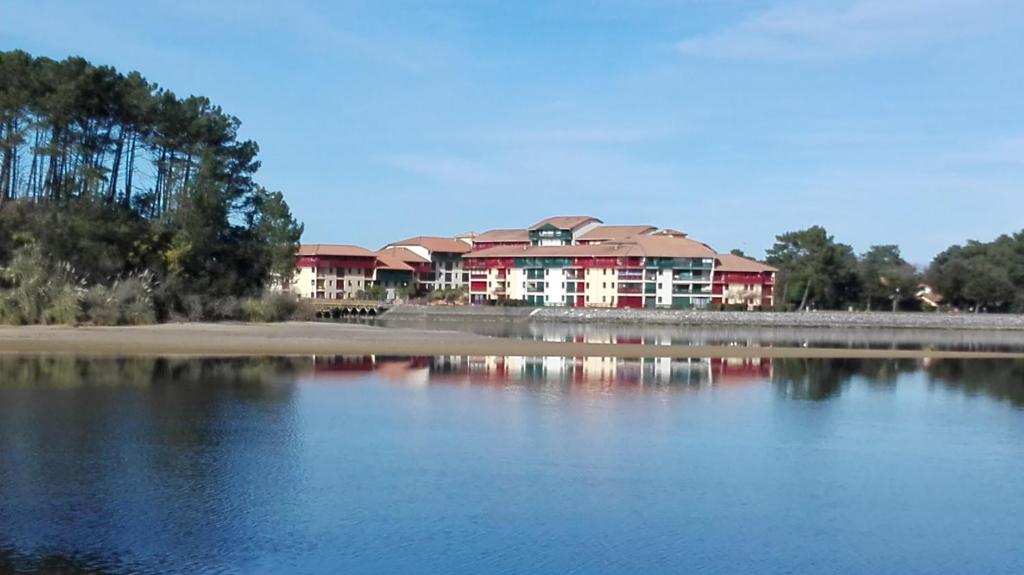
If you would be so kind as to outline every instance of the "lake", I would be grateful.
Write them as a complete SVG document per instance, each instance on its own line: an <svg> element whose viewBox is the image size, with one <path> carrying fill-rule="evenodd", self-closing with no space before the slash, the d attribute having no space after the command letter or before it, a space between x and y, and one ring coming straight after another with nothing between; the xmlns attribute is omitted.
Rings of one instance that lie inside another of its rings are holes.
<svg viewBox="0 0 1024 575"><path fill-rule="evenodd" d="M0 356L0 573L661 573L1024 574L1020 529L1024 514L1024 361L535 358L515 357L324 357L243 359L101 359Z"/></svg>

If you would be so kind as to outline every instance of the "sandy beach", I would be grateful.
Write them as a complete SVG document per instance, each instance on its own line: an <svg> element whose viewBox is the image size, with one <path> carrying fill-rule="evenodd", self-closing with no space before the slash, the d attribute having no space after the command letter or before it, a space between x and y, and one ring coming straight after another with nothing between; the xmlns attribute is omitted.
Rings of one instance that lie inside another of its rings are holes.
<svg viewBox="0 0 1024 575"><path fill-rule="evenodd" d="M1024 359L1024 353L932 350L847 349L827 348L705 346L578 343L546 342L481 336L460 332L376 327L363 325L310 322L289 322L280 324L188 323L130 327L83 327L49 326L0 327L0 353L31 354L65 354L135 356L142 355L180 356L309 355L459 355L643 357L898 358Z"/></svg>

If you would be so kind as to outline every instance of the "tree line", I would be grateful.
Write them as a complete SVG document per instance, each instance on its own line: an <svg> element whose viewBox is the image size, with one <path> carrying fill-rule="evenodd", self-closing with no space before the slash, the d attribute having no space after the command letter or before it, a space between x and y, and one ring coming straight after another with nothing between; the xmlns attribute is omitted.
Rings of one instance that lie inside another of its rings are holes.
<svg viewBox="0 0 1024 575"><path fill-rule="evenodd" d="M942 296L944 308L998 312L1024 312L1024 232L1002 236L991 242L970 241L964 245L954 245L938 255L925 270L920 270L904 260L897 245L877 245L858 255L850 245L839 242L822 227L815 226L808 229L780 234L767 253L766 262L779 269L776 284L776 307L783 309L804 310L809 309L920 310L922 305L917 295L924 284Z"/></svg>
<svg viewBox="0 0 1024 575"><path fill-rule="evenodd" d="M94 286L114 287L131 281L151 297L156 318L187 312L190 317L230 316L229 310L215 310L215 303L260 295L273 277L290 275L302 230L281 193L265 189L254 180L259 167L257 143L239 138L240 121L203 96L181 97L134 72L125 73L75 57L58 61L18 51L0 52L0 268L5 269L0 285L9 298L28 275L65 276L72 286L63 292L68 298Z"/></svg>

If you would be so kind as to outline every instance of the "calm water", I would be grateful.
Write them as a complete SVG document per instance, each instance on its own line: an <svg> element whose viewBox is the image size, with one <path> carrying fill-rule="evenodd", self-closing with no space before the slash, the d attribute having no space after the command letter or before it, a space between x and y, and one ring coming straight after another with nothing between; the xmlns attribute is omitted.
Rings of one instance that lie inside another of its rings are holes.
<svg viewBox="0 0 1024 575"><path fill-rule="evenodd" d="M1024 363L1008 361L637 360L497 357L342 357L281 360L88 360L0 357L0 572L143 573L712 573L1024 574L1020 529L1024 509Z"/></svg>

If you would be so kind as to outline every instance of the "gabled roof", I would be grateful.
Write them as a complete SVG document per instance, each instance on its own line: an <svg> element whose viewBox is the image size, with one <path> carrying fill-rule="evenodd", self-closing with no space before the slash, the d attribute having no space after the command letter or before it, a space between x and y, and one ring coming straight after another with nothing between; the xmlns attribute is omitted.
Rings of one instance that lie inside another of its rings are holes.
<svg viewBox="0 0 1024 575"><path fill-rule="evenodd" d="M411 272L415 269L403 261L394 251L386 250L382 250L377 253L377 268L380 269L395 271Z"/></svg>
<svg viewBox="0 0 1024 575"><path fill-rule="evenodd" d="M312 257L316 256L333 257L366 257L371 258L376 257L374 253L362 247L351 245L327 244L301 244L298 250L297 255L301 257Z"/></svg>
<svg viewBox="0 0 1024 575"><path fill-rule="evenodd" d="M528 230L524 229L494 229L476 235L473 239L474 243L479 243L502 242L506 243L517 242L526 243L530 242Z"/></svg>
<svg viewBox="0 0 1024 575"><path fill-rule="evenodd" d="M400 247L390 247L382 249L377 252L378 258L382 255L407 264L429 264L431 261L408 249Z"/></svg>
<svg viewBox="0 0 1024 575"><path fill-rule="evenodd" d="M670 236L660 236L649 235L645 236L637 236L618 241L605 243L600 245L634 245L638 247L643 257L675 258L708 258L713 257L717 254L711 247L706 244L685 238Z"/></svg>
<svg viewBox="0 0 1024 575"><path fill-rule="evenodd" d="M603 223L599 219L588 216L557 216L544 219L528 228L531 231L539 229L549 225L557 229L575 230L588 224L593 223Z"/></svg>
<svg viewBox="0 0 1024 575"><path fill-rule="evenodd" d="M623 247L604 244L598 245L534 246L499 246L470 253L463 256L465 258L497 258L520 257L628 257Z"/></svg>
<svg viewBox="0 0 1024 575"><path fill-rule="evenodd" d="M662 229L654 232L650 235L663 236L686 238L689 235L685 233L674 229Z"/></svg>
<svg viewBox="0 0 1024 575"><path fill-rule="evenodd" d="M418 236L389 244L384 247L411 246L419 246L424 248L431 252L450 253L462 254L471 251L471 246L466 242L450 238L429 236Z"/></svg>
<svg viewBox="0 0 1024 575"><path fill-rule="evenodd" d="M721 254L717 256L716 271L727 272L736 272L755 273L778 272L776 268L756 261L751 259L730 254Z"/></svg>
<svg viewBox="0 0 1024 575"><path fill-rule="evenodd" d="M601 225L591 229L577 238L580 241L604 241L624 239L633 236L648 234L656 230L656 227L648 225Z"/></svg>
<svg viewBox="0 0 1024 575"><path fill-rule="evenodd" d="M549 257L650 257L673 258L709 258L717 255L710 247L702 243L683 238L644 236L635 236L622 240L590 245L583 244L564 246L500 246L471 253L462 257L467 258Z"/></svg>

